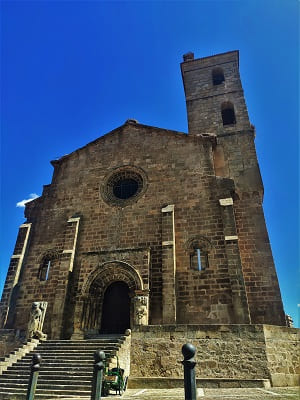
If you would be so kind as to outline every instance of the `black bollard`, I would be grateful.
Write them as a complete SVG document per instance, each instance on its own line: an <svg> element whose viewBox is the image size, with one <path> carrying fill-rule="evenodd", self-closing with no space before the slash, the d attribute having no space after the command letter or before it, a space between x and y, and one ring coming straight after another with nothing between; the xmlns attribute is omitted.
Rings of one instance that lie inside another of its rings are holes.
<svg viewBox="0 0 300 400"><path fill-rule="evenodd" d="M40 364L42 360L42 358L40 354L34 354L32 358L31 371L28 386L26 398L26 400L34 400L35 393L37 382L39 372L40 368Z"/></svg>
<svg viewBox="0 0 300 400"><path fill-rule="evenodd" d="M93 375L92 385L91 400L101 400L102 383L103 377L103 372L105 365L104 363L105 359L105 353L99 350L94 353L94 358L95 362L94 366Z"/></svg>
<svg viewBox="0 0 300 400"><path fill-rule="evenodd" d="M182 349L182 353L184 357L184 359L181 363L183 364L184 368L184 384L185 396L185 400L196 400L196 392L197 392L196 388L195 367L196 363L194 359L194 354L195 356L196 349L192 344L188 343L183 345Z"/></svg>

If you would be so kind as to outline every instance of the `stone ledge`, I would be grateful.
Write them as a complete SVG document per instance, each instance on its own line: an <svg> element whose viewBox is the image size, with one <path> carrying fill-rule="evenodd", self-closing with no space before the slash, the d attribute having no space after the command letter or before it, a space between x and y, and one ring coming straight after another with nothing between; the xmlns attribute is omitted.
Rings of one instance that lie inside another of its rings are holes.
<svg viewBox="0 0 300 400"><path fill-rule="evenodd" d="M197 378L196 381L197 387L206 388L270 388L271 386L269 379L254 379L214 378ZM132 389L145 388L157 389L161 388L163 389L170 388L184 388L184 382L183 378L153 377L134 377L130 376L128 382L128 388Z"/></svg>
<svg viewBox="0 0 300 400"><path fill-rule="evenodd" d="M202 330L218 331L233 332L245 331L259 332L263 332L264 324L165 324L163 325L144 325L136 326L131 330L134 332L186 332Z"/></svg>

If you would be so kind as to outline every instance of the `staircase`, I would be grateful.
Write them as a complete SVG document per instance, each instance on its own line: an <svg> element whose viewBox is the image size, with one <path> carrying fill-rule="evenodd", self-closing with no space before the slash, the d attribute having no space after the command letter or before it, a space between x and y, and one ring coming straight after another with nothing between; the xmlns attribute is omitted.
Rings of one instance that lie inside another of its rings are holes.
<svg viewBox="0 0 300 400"><path fill-rule="evenodd" d="M107 365L117 353L124 340L124 336L118 335L102 335L95 339L81 340L50 340L40 343L35 349L11 366L0 376L0 399L25 399L26 395L30 371L30 367L33 353L37 353L41 354L42 358L35 399L67 398L77 398L80 396L90 396L94 360L93 355L96 350L103 350L106 355Z"/></svg>

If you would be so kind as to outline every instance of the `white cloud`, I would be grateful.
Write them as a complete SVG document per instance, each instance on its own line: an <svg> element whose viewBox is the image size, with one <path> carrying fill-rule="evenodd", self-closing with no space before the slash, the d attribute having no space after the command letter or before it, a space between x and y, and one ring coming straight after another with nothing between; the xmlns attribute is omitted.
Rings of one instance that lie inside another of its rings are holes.
<svg viewBox="0 0 300 400"><path fill-rule="evenodd" d="M39 197L36 193L31 193L29 198L16 203L16 207L24 208L26 203L27 203Z"/></svg>

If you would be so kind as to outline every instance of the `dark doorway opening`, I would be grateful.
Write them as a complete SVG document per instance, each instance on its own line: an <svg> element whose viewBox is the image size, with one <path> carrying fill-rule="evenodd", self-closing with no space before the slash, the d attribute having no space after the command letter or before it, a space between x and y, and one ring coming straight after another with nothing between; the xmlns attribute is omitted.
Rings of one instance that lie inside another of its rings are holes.
<svg viewBox="0 0 300 400"><path fill-rule="evenodd" d="M130 328L130 306L129 289L127 284L123 282L118 281L111 284L106 290L104 296L102 312L102 316L100 333L112 334L113 333L124 333L126 329Z"/></svg>

